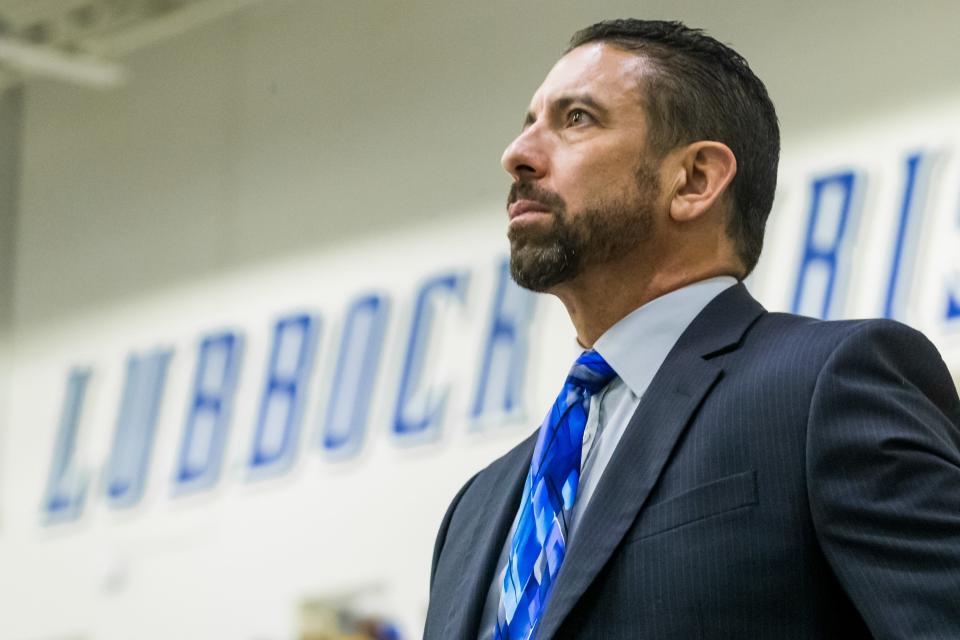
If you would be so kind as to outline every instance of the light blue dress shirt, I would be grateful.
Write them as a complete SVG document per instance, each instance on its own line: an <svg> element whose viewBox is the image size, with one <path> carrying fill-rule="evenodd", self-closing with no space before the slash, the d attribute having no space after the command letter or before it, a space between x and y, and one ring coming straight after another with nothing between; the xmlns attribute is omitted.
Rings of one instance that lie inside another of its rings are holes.
<svg viewBox="0 0 960 640"><path fill-rule="evenodd" d="M568 524L568 546L575 536L578 524L616 447L648 386L684 330L712 299L738 281L733 277L723 276L701 281L671 292L653 300L632 312L606 331L592 346L619 375L599 395L592 397L583 439L581 471L577 495ZM501 587L509 555L509 548L517 523L515 518L500 554L494 579L489 589L481 618L479 640L491 640L496 623Z"/></svg>

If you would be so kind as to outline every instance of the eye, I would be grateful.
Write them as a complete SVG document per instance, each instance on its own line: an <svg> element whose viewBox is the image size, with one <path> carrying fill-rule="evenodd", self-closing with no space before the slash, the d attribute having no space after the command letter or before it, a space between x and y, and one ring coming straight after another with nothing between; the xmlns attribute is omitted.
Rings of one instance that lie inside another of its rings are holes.
<svg viewBox="0 0 960 640"><path fill-rule="evenodd" d="M582 109L576 108L571 110L567 113L566 122L568 126L575 126L587 123L593 118L588 113Z"/></svg>

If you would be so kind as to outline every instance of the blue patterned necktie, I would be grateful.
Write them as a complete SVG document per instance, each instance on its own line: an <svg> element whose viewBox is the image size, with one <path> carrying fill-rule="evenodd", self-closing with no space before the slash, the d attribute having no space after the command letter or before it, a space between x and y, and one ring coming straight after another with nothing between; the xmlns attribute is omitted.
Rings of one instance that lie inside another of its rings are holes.
<svg viewBox="0 0 960 640"><path fill-rule="evenodd" d="M518 523L510 545L510 551L501 591L494 640L527 640L533 637L565 554L568 527L567 521L576 496L579 482L583 435L589 409L590 397L603 389L617 375L599 354L591 350L582 353L571 369L563 387L541 426L523 492Z"/></svg>

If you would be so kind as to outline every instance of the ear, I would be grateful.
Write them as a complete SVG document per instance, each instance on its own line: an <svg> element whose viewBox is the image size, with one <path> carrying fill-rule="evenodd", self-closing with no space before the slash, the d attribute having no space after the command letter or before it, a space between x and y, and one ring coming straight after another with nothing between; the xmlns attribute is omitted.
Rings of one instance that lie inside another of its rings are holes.
<svg viewBox="0 0 960 640"><path fill-rule="evenodd" d="M687 146L682 149L675 165L674 175L676 179L674 194L670 204L670 217L677 222L685 222L697 219L713 208L715 204L727 190L737 171L737 162L732 150L724 143L713 141L698 141Z"/></svg>

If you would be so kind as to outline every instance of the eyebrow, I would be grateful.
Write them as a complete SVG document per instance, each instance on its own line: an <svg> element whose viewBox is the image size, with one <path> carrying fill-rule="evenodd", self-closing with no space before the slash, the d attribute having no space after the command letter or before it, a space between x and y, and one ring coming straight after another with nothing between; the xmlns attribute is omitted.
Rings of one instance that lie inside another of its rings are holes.
<svg viewBox="0 0 960 640"><path fill-rule="evenodd" d="M585 105L595 111L600 117L607 116L608 110L598 102L589 94L583 94L569 94L561 96L552 102L549 108L553 111L564 111L572 105L578 103ZM523 128L530 126L536 121L536 117L532 111L528 111L525 116Z"/></svg>

